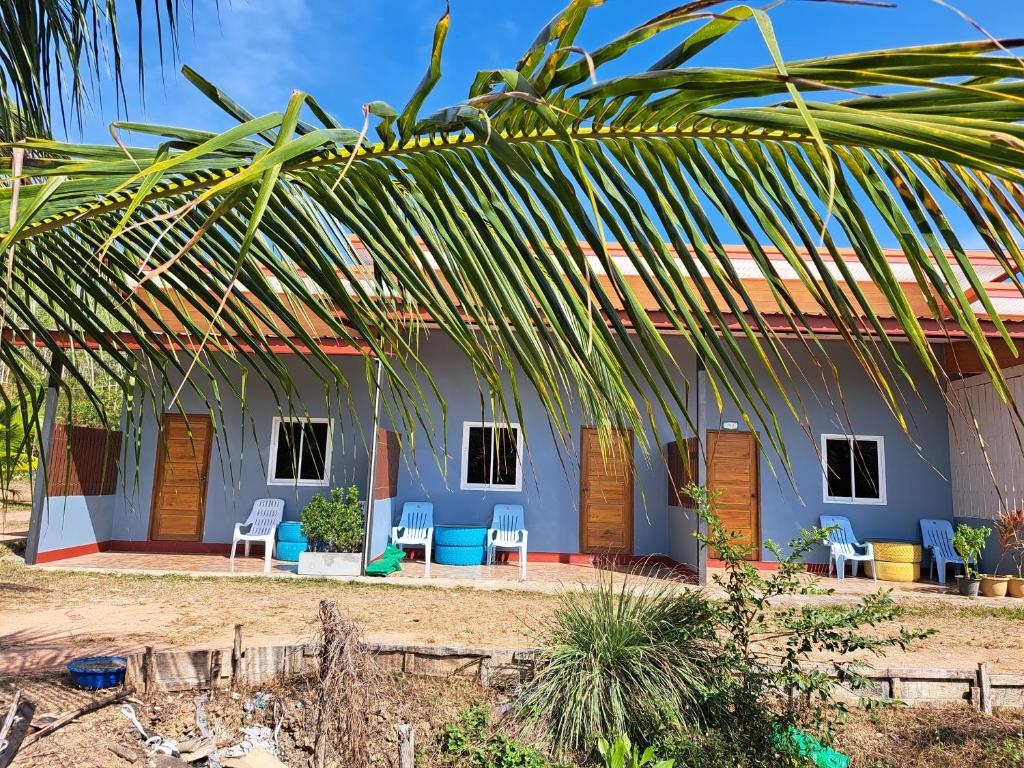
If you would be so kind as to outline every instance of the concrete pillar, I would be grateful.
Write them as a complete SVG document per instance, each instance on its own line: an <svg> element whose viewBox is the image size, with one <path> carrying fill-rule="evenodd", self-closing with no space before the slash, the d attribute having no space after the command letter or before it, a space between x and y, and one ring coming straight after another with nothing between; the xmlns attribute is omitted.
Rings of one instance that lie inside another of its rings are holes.
<svg viewBox="0 0 1024 768"><path fill-rule="evenodd" d="M40 465L33 478L32 506L24 558L27 564L34 565L37 559L43 514L46 502L47 474L46 465L49 460L52 444L52 439L56 420L59 390L62 374L62 362L54 362L51 369L43 405L43 417L39 439Z"/></svg>
<svg viewBox="0 0 1024 768"><path fill-rule="evenodd" d="M375 478L378 459L379 438L378 434L380 411L380 404L383 369L383 362L377 359L374 384L373 412L372 429L371 433L372 445L367 484L366 502L367 506L365 520L361 571L364 576L366 568L369 563L369 558L374 516L375 486Z"/></svg>
<svg viewBox="0 0 1024 768"><path fill-rule="evenodd" d="M707 423L706 412L708 391L707 373L703 360L698 353L696 360L696 415L695 420L698 442L697 481L700 486L707 486ZM697 557L698 575L698 582L701 586L706 585L708 580L707 565L708 556L706 547L702 545L698 549ZM702 519L698 519L698 530L701 535L707 535L707 523Z"/></svg>

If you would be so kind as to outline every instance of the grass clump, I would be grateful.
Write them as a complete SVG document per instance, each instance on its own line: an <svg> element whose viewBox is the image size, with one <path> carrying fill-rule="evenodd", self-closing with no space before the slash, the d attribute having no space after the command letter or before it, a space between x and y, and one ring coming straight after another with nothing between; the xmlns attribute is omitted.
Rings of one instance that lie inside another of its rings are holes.
<svg viewBox="0 0 1024 768"><path fill-rule="evenodd" d="M617 586L609 579L581 592L565 594L555 615L543 629L538 673L521 701L521 711L529 724L540 725L556 754L593 751L597 734L624 735L642 744L681 718L700 719L702 704L711 690L713 670L711 606L701 593L677 592L668 587L648 590L636 589L627 579Z"/></svg>

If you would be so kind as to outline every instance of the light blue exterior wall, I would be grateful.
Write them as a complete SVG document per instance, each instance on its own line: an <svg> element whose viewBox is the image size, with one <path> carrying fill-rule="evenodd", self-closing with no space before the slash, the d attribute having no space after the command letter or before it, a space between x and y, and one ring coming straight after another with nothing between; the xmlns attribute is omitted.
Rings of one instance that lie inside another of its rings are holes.
<svg viewBox="0 0 1024 768"><path fill-rule="evenodd" d="M952 518L947 413L942 395L927 373L910 364L921 390L915 394L903 385L907 400L903 408L910 431L909 440L843 342L823 342L828 357L819 361L826 376L829 365L835 365L841 385L842 401L833 383L827 388L803 347L791 342L789 348L807 381L795 375L787 384L792 402L802 402L808 419L811 438L784 405L782 398L765 383L770 405L779 420L795 483L787 479L781 460L767 449L760 458L761 538L784 544L799 534L800 529L818 525L819 514L840 515L850 518L855 533L862 539L873 537L920 541L920 518ZM885 505L824 503L820 451L821 434L852 433L884 437L887 500ZM707 426L713 430L723 422L740 420L735 403L727 403L720 414L713 400L708 405ZM827 551L822 546L810 561L827 562ZM910 363L913 352L908 348L904 359ZM772 559L768 552L762 552L764 559Z"/></svg>
<svg viewBox="0 0 1024 768"><path fill-rule="evenodd" d="M524 416L521 424L526 436L522 486L519 492L460 490L463 423L504 420L482 409L488 398L479 392L471 368L452 343L437 333L422 343L419 354L432 373L448 409L446 423L442 425L440 404L434 407L435 447L445 449L446 467L441 470L426 434L402 435L403 446L416 445L413 451L402 451L397 495L392 506L392 524L397 524L404 502L426 500L434 502L434 524L489 524L495 503L523 504L531 552L579 553L579 465L578 446L583 419L579 412L570 413L569 420L573 444L567 451L551 433L541 401L521 376L520 383ZM668 480L663 460L650 434L652 455L644 459L638 435L633 439L637 473L634 483L634 555L670 554L667 496ZM679 355L684 371L692 375L693 359L675 338L667 341ZM664 442L671 435L665 417L658 417L659 436Z"/></svg>
<svg viewBox="0 0 1024 768"><path fill-rule="evenodd" d="M919 395L909 394L905 408L912 433L909 442L842 342L825 342L827 358L838 370L845 402L841 409L819 381L812 385L795 377L790 392L805 407L810 426L798 424L777 395L769 395L791 458L796 488L791 485L778 458L765 451L760 458L761 536L785 543L802 529L816 524L819 514L848 515L858 535L917 539L920 517L952 517L946 411L940 393L929 384ZM491 420L470 367L447 339L435 333L423 341L419 352L434 376L448 410L444 423L439 402L434 406L434 447L425 433L403 435L397 498L375 501L369 557L380 555L405 501L430 500L435 504L435 523L487 524L496 503L520 503L525 507L531 552L575 553L579 551L579 437L584 418L577 411L569 415L573 444L567 451L551 433L540 400L525 382L521 388L527 446L520 492L460 490L460 463L464 421ZM285 357L295 383L291 412L335 419L330 487L269 486L266 479L273 417L289 404L279 404L268 386L252 373L245 378L244 405L231 387L242 388L242 374L204 389L219 396L202 542L229 543L234 523L245 519L255 498L267 496L285 498L285 519L295 520L312 494L354 483L366 492L372 413L362 358L338 358L352 385L351 401L323 384L299 358ZM148 408L138 424L126 419L119 494L110 501L76 500L80 512L46 515L42 551L108 540L147 540L159 425L156 414ZM823 502L819 435L849 429L836 411L848 413L854 432L884 437L888 501L884 506L832 504ZM634 555L664 554L692 565L696 560L693 515L667 505L667 471L649 433L653 453L646 459L635 439ZM667 339L681 366L680 390L689 382L694 407L695 360L678 338ZM728 402L720 414L711 397L703 418L709 429L738 418L737 406ZM795 342L789 347L808 378L818 371ZM187 387L183 395L187 412L204 412L207 408ZM664 444L671 436L662 417L659 438ZM442 472L433 453L446 447ZM825 561L823 548L811 559Z"/></svg>
<svg viewBox="0 0 1024 768"><path fill-rule="evenodd" d="M117 496L61 496L45 498L40 523L38 550L40 554L73 547L97 544L108 541L111 537L113 514Z"/></svg>
<svg viewBox="0 0 1024 768"><path fill-rule="evenodd" d="M358 485L365 499L372 417L362 357L339 357L335 361L348 378L352 388L351 402L346 393L326 392L324 383L297 356L284 356L293 380L294 394L290 402L277 400L269 386L250 372L242 389L242 373L236 372L231 382L220 380L215 388L206 383L203 390L219 398L210 466L202 543L230 543L234 524L246 520L255 499L268 496L285 499L285 520L297 520L304 505L315 493L328 493L331 487ZM330 484L325 487L270 485L266 482L274 416L284 415L334 418ZM139 424L126 419L120 490L115 507L111 535L114 540L142 541L147 539L158 445L159 420L148 406ZM182 393L185 412L204 413L209 409L188 386ZM244 395L240 399L229 383Z"/></svg>

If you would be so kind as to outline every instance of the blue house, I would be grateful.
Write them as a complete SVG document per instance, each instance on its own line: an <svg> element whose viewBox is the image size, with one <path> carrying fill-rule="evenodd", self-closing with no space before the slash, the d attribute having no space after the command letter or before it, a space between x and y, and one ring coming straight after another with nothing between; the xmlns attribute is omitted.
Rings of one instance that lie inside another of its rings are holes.
<svg viewBox="0 0 1024 768"><path fill-rule="evenodd" d="M855 358L779 255L776 268L801 303L821 344L786 338L783 351L792 361L788 395L803 411L794 417L766 378L764 387L785 440L788 463L744 424L737 403L717 400L714 385L686 339L665 327L665 341L682 373L679 383L694 427L676 444L663 414L642 435L620 430L612 438L621 450L602 450L595 427L581 413L571 414L568 436L553 434L537 393L524 391L519 416L493 412L471 369L450 339L425 330L418 350L437 387L431 423L401 423L379 406L368 386L344 390L323 381L294 351L282 347L281 358L293 375L288 398L252 373L225 364L225 379L199 381L200 395L186 387L176 407L126 409L119 433L92 435L54 428L51 411L44 429L65 440L74 432L79 448L62 459L74 472L51 472L36 500L27 552L29 562L49 562L97 551L226 553L235 523L245 519L255 499L270 496L285 499L285 519L295 520L312 495L355 484L368 502L367 561L381 554L405 501L432 501L436 524L487 524L496 503L520 504L525 508L531 560L560 562L609 554L679 563L703 575L707 561L692 538L698 522L675 491L689 465L695 478L720 491L719 512L726 526L742 534L760 560L770 560L764 541L785 542L818 522L819 514L845 514L860 536L918 540L920 518L987 520L1024 492L1024 471L1009 416L957 331L935 323L900 252L887 254L952 382L940 388L922 368L915 391L899 381L906 431L889 411ZM1000 294L1003 272L997 260L979 252L970 256L1014 335L1024 339L1024 299ZM362 353L324 337L323 344L351 383L365 382L371 364ZM1006 471L982 472L986 455L970 447L980 429L1003 455ZM751 293L757 296L760 271L739 247L729 251L738 274L751 276ZM886 322L886 309L866 274L852 270ZM892 323L891 342L917 360ZM640 277L626 273L642 302L645 298ZM784 320L766 309L765 320L782 330ZM997 332L978 308L980 324L994 338ZM974 429L970 424L980 408L988 421ZM818 567L828 560L823 548L812 557Z"/></svg>

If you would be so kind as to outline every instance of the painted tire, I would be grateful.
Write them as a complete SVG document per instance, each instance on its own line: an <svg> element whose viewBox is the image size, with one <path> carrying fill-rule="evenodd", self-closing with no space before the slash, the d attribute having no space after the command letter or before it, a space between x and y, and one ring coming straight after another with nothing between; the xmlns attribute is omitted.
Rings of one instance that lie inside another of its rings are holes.
<svg viewBox="0 0 1024 768"><path fill-rule="evenodd" d="M433 561L437 564L459 566L482 565L484 561L485 551L483 546L444 546L435 546L433 553Z"/></svg>
<svg viewBox="0 0 1024 768"><path fill-rule="evenodd" d="M303 542L278 541L276 548L276 559L284 561L297 562L301 553L307 551L307 544Z"/></svg>
<svg viewBox="0 0 1024 768"><path fill-rule="evenodd" d="M883 561L891 563L920 563L922 556L922 548L920 544L905 542L872 542L876 561Z"/></svg>
<svg viewBox="0 0 1024 768"><path fill-rule="evenodd" d="M294 542L306 544L308 539L301 534L301 523L295 521L281 522L278 527L277 536L278 542Z"/></svg>
<svg viewBox="0 0 1024 768"><path fill-rule="evenodd" d="M433 542L439 547L468 547L483 548L486 538L486 528L482 527L435 527Z"/></svg>
<svg viewBox="0 0 1024 768"><path fill-rule="evenodd" d="M921 571L919 563L895 562L876 560L878 572L877 578L881 581L900 582L915 582L920 580ZM868 577L872 577L872 566L871 562L865 562L865 570Z"/></svg>

